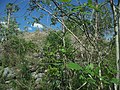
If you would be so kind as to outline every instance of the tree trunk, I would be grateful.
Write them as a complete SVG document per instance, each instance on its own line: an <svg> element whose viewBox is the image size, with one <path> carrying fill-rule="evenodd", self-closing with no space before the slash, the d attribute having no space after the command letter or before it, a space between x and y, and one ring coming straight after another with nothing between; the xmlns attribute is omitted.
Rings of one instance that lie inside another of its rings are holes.
<svg viewBox="0 0 120 90"><path fill-rule="evenodd" d="M119 9L118 16L119 14L118 18L119 22L118 20L119 25L118 23L118 29L116 31L117 35L116 36L116 55L117 53L116 57L116 61L118 65L117 66L118 72L117 73L117 77L120 81L120 50L119 43L120 45L119 37L120 23L120 14L119 16L120 12L120 0L118 0L118 7ZM119 89L120 90L120 85L119 86L118 85Z"/></svg>
<svg viewBox="0 0 120 90"><path fill-rule="evenodd" d="M98 12L96 10L95 15L95 43L98 44ZM102 75L101 70L101 64L100 53L98 47L96 47L98 57L97 58L99 69L99 74L100 78ZM104 89L103 88L103 83L101 82L101 78L100 79L100 86L98 86L98 90ZM95 0L96 8L98 8L98 0ZM96 46L96 45L95 44L95 46Z"/></svg>
<svg viewBox="0 0 120 90"><path fill-rule="evenodd" d="M115 42L116 42L116 69L117 69L116 79L118 79L119 80L120 79L120 65L119 65L119 59L120 59L120 56L119 56L119 28L118 27L120 27L120 23L118 22L118 19L120 21L120 18L119 17L117 18L118 15L119 13L118 14L113 2L113 0L110 0L110 3L112 8L112 12L113 12L113 19L114 19L114 32L115 32ZM114 88L115 90L120 90L120 87L117 84L114 84ZM120 10L120 6L119 3L120 3L120 0L118 0L118 5ZM120 11L119 12L120 12ZM118 24L119 23L119 24Z"/></svg>
<svg viewBox="0 0 120 90"><path fill-rule="evenodd" d="M65 27L62 25L63 37L62 36L63 42L63 47L65 47ZM62 23L64 23L64 15L62 18Z"/></svg>
<svg viewBox="0 0 120 90"><path fill-rule="evenodd" d="M8 13L8 17L7 24L7 28L9 28L10 20L11 15L11 11L9 9Z"/></svg>

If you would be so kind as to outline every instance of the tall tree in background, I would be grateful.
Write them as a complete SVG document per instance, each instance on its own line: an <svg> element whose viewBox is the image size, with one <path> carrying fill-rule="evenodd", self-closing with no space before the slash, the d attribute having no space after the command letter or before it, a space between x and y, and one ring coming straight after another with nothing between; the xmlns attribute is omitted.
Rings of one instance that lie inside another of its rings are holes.
<svg viewBox="0 0 120 90"><path fill-rule="evenodd" d="M11 3L9 3L6 5L7 17L7 24L9 29L10 20L11 18L11 14L13 14L13 13L18 11L19 9L20 8L16 5Z"/></svg>

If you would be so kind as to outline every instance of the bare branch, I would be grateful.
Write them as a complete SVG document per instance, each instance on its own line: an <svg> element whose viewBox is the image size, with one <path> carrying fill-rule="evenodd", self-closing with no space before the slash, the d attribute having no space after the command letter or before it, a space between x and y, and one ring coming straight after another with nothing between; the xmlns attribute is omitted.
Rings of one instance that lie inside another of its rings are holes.
<svg viewBox="0 0 120 90"><path fill-rule="evenodd" d="M87 84L87 82L83 83L78 89L75 90L79 90Z"/></svg>

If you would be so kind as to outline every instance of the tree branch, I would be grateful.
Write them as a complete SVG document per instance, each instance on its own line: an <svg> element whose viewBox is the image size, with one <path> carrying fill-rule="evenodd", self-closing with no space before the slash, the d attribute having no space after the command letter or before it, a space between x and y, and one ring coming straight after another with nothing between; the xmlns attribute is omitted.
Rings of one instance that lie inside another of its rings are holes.
<svg viewBox="0 0 120 90"><path fill-rule="evenodd" d="M78 41L85 50L89 52L89 51L82 43L78 37L67 27L64 23L61 23L63 22L49 11L41 6L40 4L35 2L35 3L38 7L52 16L60 23L64 26L69 33ZM89 54L90 54L91 53L89 53Z"/></svg>

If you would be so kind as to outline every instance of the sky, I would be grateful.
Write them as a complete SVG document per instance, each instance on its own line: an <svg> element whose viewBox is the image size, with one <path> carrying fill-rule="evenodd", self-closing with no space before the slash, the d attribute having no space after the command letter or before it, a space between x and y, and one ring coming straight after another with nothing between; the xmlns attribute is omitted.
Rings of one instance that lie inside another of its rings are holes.
<svg viewBox="0 0 120 90"><path fill-rule="evenodd" d="M33 24L28 24L29 21L33 21L32 17L27 14L30 12L27 12L27 8L30 6L28 4L29 0L0 0L0 17L6 16L5 15L5 11L4 13L7 2L8 3L13 3L17 4L20 8L20 10L18 12L14 13L14 18L15 16L17 21L20 25L19 26L21 30L24 30L24 27L27 26L29 31L31 32L37 29L38 28L42 29L45 24L47 27L52 27L52 28L57 29L55 28L60 28L61 25L57 23L57 25L55 26L51 25L53 26L50 25L50 17L51 16L47 15L43 18L40 20L40 22L41 24L36 23L32 25ZM32 16L36 17L40 15L40 13L34 11L33 13L32 11ZM27 18L30 18L28 20L24 20L24 17L26 14Z"/></svg>
<svg viewBox="0 0 120 90"><path fill-rule="evenodd" d="M43 25L46 25L47 27L51 27L55 29L60 29L61 25L62 24L57 23L56 26L50 25L50 17L47 13L46 16L42 19L40 21L41 24L39 25L36 23L32 25L27 23L29 22L27 21L33 21L33 18L32 20L31 16L28 15L27 8L30 6L28 4L29 0L0 0L0 18L4 16L5 16L5 12L4 11L7 3L13 3L17 4L20 8L20 9L16 14L15 12L14 17L16 17L17 21L20 25L19 26L21 30L24 30L24 27L27 26L29 31L31 32L36 30L36 27L43 28ZM34 11L33 13L32 11L32 16L37 17L41 14L39 13ZM28 20L24 20L24 17L26 14L29 19ZM83 3L87 1L88 0L80 0L81 3ZM76 4L76 1L78 0L72 0L72 3ZM102 2L106 0L104 0L99 0L99 2ZM115 3L117 3L117 0L114 0Z"/></svg>

